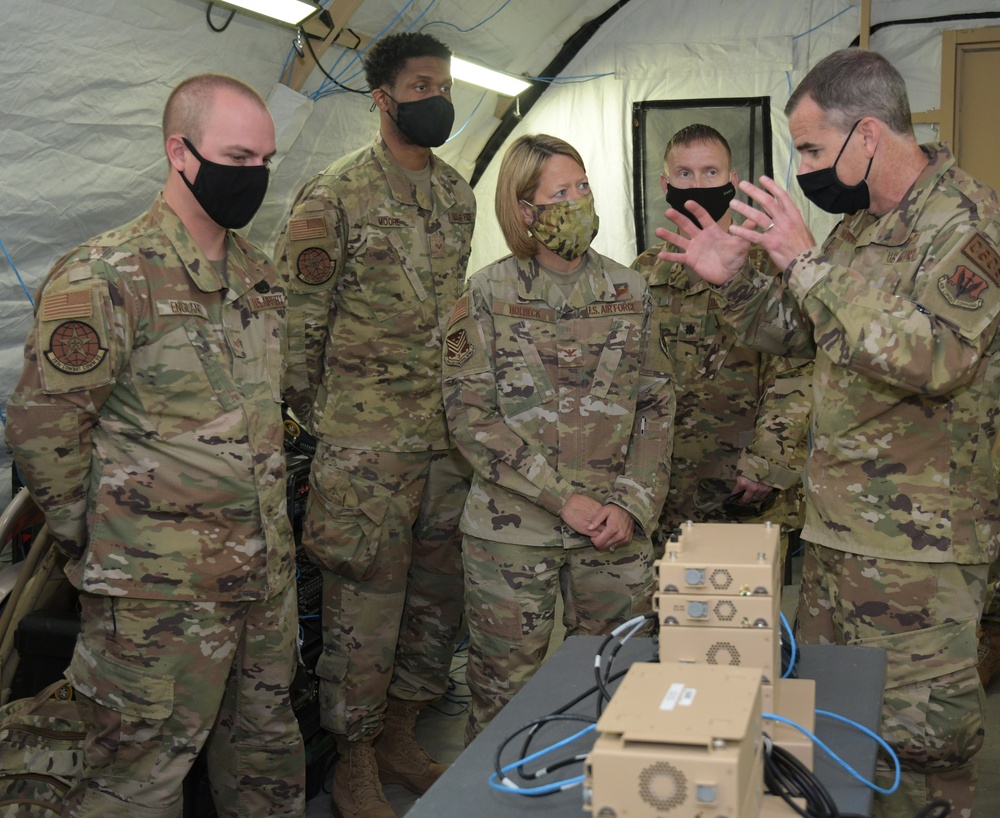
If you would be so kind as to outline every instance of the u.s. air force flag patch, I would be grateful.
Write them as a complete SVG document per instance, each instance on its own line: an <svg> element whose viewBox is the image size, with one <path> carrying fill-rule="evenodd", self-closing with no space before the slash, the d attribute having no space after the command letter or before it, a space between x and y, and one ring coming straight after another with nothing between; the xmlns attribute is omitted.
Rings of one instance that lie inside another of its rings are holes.
<svg viewBox="0 0 1000 818"><path fill-rule="evenodd" d="M445 360L447 364L454 366L458 366L466 362L475 352L475 348L469 339L465 329L460 329L447 335L446 341L446 353Z"/></svg>

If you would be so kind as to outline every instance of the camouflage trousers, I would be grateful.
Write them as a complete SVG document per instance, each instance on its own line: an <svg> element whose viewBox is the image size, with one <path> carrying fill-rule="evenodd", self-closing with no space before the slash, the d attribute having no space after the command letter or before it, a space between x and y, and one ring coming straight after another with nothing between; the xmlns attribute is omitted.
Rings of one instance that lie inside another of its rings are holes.
<svg viewBox="0 0 1000 818"><path fill-rule="evenodd" d="M466 730L466 743L470 743L537 671L547 652L553 630L557 595L562 594L565 635L605 635L630 618L650 611L654 581L652 570L652 547L647 537L635 537L631 543L612 552L586 547L570 549L499 543L465 535L462 548L465 573L465 600L470 639L466 676L472 698Z"/></svg>
<svg viewBox="0 0 1000 818"><path fill-rule="evenodd" d="M902 770L900 788L891 796L876 795L873 815L877 818L911 818L930 800L945 798L951 801L953 818L970 818L975 787L974 756L982 746L984 734L983 694L976 669L977 625L983 603L988 565L931 564L859 556L808 543L805 552L797 620L797 638L806 643L830 643L884 648L889 663L882 712L882 736L898 755ZM875 777L880 786L889 788L893 781L893 768L888 760L880 757Z"/></svg>
<svg viewBox="0 0 1000 818"><path fill-rule="evenodd" d="M219 817L304 816L305 804L304 747L288 691L296 665L297 607L294 583L270 600L251 602L195 602L81 595L82 631L67 675L79 693L92 700L93 727L85 742L84 777L68 793L62 816L82 817L179 818L183 810L182 783L206 742L210 784Z"/></svg>
<svg viewBox="0 0 1000 818"><path fill-rule="evenodd" d="M320 444L312 465L309 496L302 542L323 573L322 625L324 648L316 669L320 682L322 725L327 729L350 738L373 737L379 733L388 696L408 701L429 701L442 696L446 687L462 610L462 587L459 518L468 492L471 470L457 450L419 453L367 452Z"/></svg>

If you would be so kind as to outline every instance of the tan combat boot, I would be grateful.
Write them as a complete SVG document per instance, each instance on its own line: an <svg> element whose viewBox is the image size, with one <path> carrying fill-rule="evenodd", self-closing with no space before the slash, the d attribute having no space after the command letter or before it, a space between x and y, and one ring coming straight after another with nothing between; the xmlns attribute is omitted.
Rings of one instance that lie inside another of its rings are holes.
<svg viewBox="0 0 1000 818"><path fill-rule="evenodd" d="M335 764L331 796L334 815L340 818L396 818L395 812L385 797L378 778L378 768L371 740L348 741L345 736L335 735L338 757Z"/></svg>
<svg viewBox="0 0 1000 818"><path fill-rule="evenodd" d="M417 716L426 704L425 702L411 702L389 698L382 732L374 744L380 780L385 784L400 784L415 794L423 794L446 770L447 766L432 760L416 741L414 731Z"/></svg>

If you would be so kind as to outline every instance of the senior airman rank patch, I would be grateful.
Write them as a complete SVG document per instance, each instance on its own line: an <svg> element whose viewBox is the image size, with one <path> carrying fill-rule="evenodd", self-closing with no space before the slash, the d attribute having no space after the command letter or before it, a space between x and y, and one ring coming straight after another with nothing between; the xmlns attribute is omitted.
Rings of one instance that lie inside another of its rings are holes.
<svg viewBox="0 0 1000 818"><path fill-rule="evenodd" d="M46 360L58 371L72 375L80 375L91 371L98 367L107 355L107 348L101 345L101 339L97 331L87 323L75 320L62 322L53 331L49 340L49 349L44 352Z"/></svg>
<svg viewBox="0 0 1000 818"><path fill-rule="evenodd" d="M335 269L335 263L324 249L317 247L312 247L301 250L296 259L296 265L297 277L306 284L317 285L325 283L333 276Z"/></svg>
<svg viewBox="0 0 1000 818"><path fill-rule="evenodd" d="M445 359L447 364L454 366L459 366L468 360L473 354L475 350L474 346L469 340L465 329L460 329L447 336L446 343L447 350Z"/></svg>
<svg viewBox="0 0 1000 818"><path fill-rule="evenodd" d="M984 278L964 265L959 265L952 274L941 276L938 280L938 289L947 302L955 307L970 310L979 310L983 305L982 294L990 287Z"/></svg>

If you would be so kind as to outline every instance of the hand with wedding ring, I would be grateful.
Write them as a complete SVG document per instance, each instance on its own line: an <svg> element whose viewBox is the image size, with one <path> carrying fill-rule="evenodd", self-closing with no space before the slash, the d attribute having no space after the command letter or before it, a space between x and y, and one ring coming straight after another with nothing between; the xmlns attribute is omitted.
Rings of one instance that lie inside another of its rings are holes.
<svg viewBox="0 0 1000 818"><path fill-rule="evenodd" d="M612 503L604 504L587 527L593 546L598 550L614 551L616 547L630 543L634 535L635 520L624 508Z"/></svg>
<svg viewBox="0 0 1000 818"><path fill-rule="evenodd" d="M788 193L769 177L761 176L759 187L747 181L739 181L739 189L749 197L756 207L734 199L730 204L731 208L747 220L741 225L732 224L728 230L732 235L762 246L780 269L784 270L798 254L814 246L816 242L801 213L792 201ZM755 228L760 224L768 225L761 232Z"/></svg>

